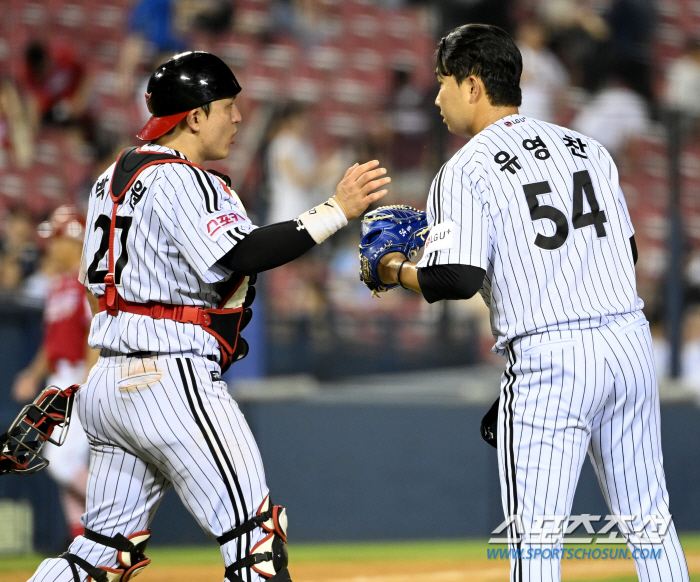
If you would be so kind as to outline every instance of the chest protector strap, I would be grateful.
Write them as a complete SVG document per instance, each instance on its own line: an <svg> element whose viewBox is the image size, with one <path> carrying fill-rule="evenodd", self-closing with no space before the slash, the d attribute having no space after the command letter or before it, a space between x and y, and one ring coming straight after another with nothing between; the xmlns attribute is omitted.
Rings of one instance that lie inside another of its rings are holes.
<svg viewBox="0 0 700 582"><path fill-rule="evenodd" d="M128 301L119 296L115 274L114 250L117 212L127 193L143 170L154 165L168 163L179 163L201 168L200 166L171 154L140 151L136 146L121 151L116 163L110 186L110 197L113 203L110 225L108 261L108 271L104 278L105 294L99 297L99 311L106 311L111 316L116 316L120 311L160 319L167 319L182 323L199 325L208 333L214 336L219 344L221 355L221 368L225 371L235 360L240 351L236 352L240 331L244 308L223 308L244 281L246 277L234 275L227 283L225 296L217 309L194 306L173 305L153 301L142 304Z"/></svg>

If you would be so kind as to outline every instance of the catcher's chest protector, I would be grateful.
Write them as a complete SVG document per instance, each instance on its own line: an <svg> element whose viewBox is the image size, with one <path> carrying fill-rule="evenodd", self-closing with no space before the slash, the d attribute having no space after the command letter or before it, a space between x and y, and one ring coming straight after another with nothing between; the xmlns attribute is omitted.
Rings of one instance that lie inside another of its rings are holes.
<svg viewBox="0 0 700 582"><path fill-rule="evenodd" d="M105 278L105 294L99 298L100 311L106 311L112 316L116 316L120 311L162 319L169 319L183 323L190 323L199 325L218 340L221 353L221 368L225 371L233 362L233 358L239 338L243 307L233 308L223 308L244 281L246 277L233 275L226 284L226 289L218 309L207 309L199 307L172 305L155 302L141 304L127 301L119 296L114 277L115 268L114 249L117 211L125 196L143 170L154 165L168 163L180 163L200 168L200 166L171 154L147 152L140 151L136 146L122 151L117 160L110 185L110 194L113 204L110 226L109 243L109 263L108 272Z"/></svg>

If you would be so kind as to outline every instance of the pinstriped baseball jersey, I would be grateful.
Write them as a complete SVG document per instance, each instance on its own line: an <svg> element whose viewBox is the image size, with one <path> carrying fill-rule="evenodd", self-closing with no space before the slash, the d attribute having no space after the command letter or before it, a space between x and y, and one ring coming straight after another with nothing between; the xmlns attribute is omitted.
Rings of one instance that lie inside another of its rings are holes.
<svg viewBox="0 0 700 582"><path fill-rule="evenodd" d="M254 229L239 198L225 189L221 181L200 168L178 163L170 163L147 167L126 194L117 214L115 241L115 279L120 296L129 301L143 303L154 301L177 305L216 307L220 301L219 284L230 276L230 272L215 263ZM120 353L143 351L172 353L189 352L204 356L220 353L216 339L199 326L121 312L115 318L102 311L93 320L89 341L92 348L107 348ZM104 294L104 277L107 273L110 220L113 205L109 195L113 165L100 178L91 191L87 233L83 251L80 280L96 297ZM160 146L145 145L143 151L169 153L185 158L180 152Z"/></svg>
<svg viewBox="0 0 700 582"><path fill-rule="evenodd" d="M478 133L443 166L432 184L427 209L430 233L419 267L448 264L473 265L484 269L486 274L481 293L491 312L491 324L496 343L493 351L504 354L508 340L530 334L558 330L585 329L605 325L619 315L636 311L644 305L636 293L635 274L629 239L634 233L624 198L619 186L617 169L608 152L594 140L565 128L516 114L501 119Z"/></svg>

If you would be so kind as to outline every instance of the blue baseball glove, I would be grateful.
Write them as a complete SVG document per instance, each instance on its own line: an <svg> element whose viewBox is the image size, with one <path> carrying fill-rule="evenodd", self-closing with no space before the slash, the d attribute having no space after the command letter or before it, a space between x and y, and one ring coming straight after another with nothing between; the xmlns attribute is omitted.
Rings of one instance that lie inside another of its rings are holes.
<svg viewBox="0 0 700 582"><path fill-rule="evenodd" d="M377 269L380 259L388 253L397 252L403 253L409 259L415 256L424 245L428 232L426 213L405 205L393 205L380 207L367 213L362 220L362 239L359 247L360 253L360 279L372 292L373 296L394 288L399 284L385 284L381 282L377 274Z"/></svg>

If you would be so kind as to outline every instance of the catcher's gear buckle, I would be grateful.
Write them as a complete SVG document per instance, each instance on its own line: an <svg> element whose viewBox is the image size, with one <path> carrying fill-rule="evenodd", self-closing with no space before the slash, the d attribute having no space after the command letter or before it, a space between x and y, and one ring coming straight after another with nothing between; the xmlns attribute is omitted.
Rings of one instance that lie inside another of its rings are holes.
<svg viewBox="0 0 700 582"><path fill-rule="evenodd" d="M56 386L50 386L43 390L32 403L24 406L6 433L0 436L0 475L12 473L17 474L33 474L45 468L50 462L40 453L47 441L59 447L65 442L71 418L74 395L80 385L74 385L63 390Z"/></svg>

